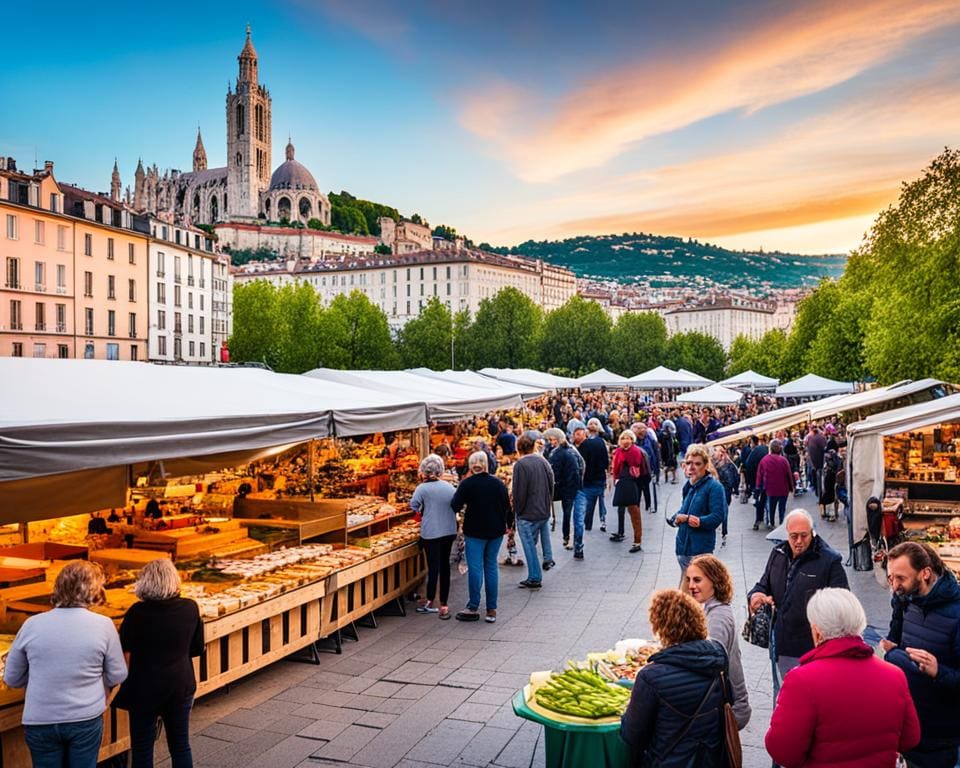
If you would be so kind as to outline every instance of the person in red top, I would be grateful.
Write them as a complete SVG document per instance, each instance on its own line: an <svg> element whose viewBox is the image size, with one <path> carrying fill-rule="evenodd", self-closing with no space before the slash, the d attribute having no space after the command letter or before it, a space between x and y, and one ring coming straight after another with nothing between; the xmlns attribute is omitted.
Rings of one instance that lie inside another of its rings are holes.
<svg viewBox="0 0 960 768"><path fill-rule="evenodd" d="M613 454L612 471L615 487L612 503L617 508L618 518L618 531L610 537L611 541L619 542L624 540L624 514L625 508L629 513L634 535L634 541L630 553L641 551L642 525L639 508L640 494L639 482L644 475L649 481L649 471L644 453L636 444L636 436L632 430L627 429L620 433L618 445Z"/></svg>
<svg viewBox="0 0 960 768"><path fill-rule="evenodd" d="M783 446L780 440L774 439L769 442L769 452L758 464L756 487L763 489L766 495L766 521L768 530L776 526L777 510L779 510L779 523L783 524L785 515L787 499L794 489L793 472L788 460L783 455ZM761 521L760 517L763 512L763 507L758 507L753 530L758 530Z"/></svg>
<svg viewBox="0 0 960 768"><path fill-rule="evenodd" d="M865 613L858 599L847 589L828 588L817 591L806 606L815 648L800 658L800 664L785 676L765 739L766 748L775 763L786 768L871 768L896 765L897 756L920 742L920 725L903 670L877 658L861 637L867 623Z"/></svg>

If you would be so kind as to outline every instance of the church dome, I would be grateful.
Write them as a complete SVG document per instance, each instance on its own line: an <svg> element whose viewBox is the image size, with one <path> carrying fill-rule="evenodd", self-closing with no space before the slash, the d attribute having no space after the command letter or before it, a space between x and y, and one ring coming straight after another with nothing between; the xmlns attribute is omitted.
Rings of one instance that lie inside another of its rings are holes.
<svg viewBox="0 0 960 768"><path fill-rule="evenodd" d="M319 188L313 176L306 167L294 159L294 147L291 141L286 148L286 161L277 168L272 175L269 190L310 190L319 191Z"/></svg>

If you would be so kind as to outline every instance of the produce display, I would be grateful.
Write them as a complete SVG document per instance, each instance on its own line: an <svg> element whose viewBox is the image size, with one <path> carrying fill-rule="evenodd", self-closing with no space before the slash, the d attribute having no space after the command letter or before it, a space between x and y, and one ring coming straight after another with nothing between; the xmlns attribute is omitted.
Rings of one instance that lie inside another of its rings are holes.
<svg viewBox="0 0 960 768"><path fill-rule="evenodd" d="M561 673L554 673L546 684L536 689L534 695L537 704L546 709L566 715L589 718L600 718L621 715L626 708L630 698L630 691L623 687L610 683L594 670L579 669L573 662L568 662L568 669Z"/></svg>
<svg viewBox="0 0 960 768"><path fill-rule="evenodd" d="M658 646L652 645L643 645L638 648L626 650L622 658L616 658L618 655L614 653L609 654L615 658L610 660L601 659L597 661L597 673L614 682L621 681L634 681L640 670L649 662L649 658L655 653L660 650Z"/></svg>

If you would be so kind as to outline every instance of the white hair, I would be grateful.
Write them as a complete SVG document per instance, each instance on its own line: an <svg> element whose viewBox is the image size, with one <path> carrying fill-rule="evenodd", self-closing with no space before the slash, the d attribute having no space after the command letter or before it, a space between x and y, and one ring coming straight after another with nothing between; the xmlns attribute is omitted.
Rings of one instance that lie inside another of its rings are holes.
<svg viewBox="0 0 960 768"><path fill-rule="evenodd" d="M809 524L811 531L813 531L815 526L812 516L806 511L802 509L794 509L787 514L784 520L784 527L786 528L792 519L801 518L805 519Z"/></svg>
<svg viewBox="0 0 960 768"><path fill-rule="evenodd" d="M620 434L618 440L623 438L625 436L630 438L631 442L636 443L637 439L636 435L632 429L624 429Z"/></svg>
<svg viewBox="0 0 960 768"><path fill-rule="evenodd" d="M420 474L429 479L438 479L444 473L445 465L442 458L435 454L429 454L420 462L419 469Z"/></svg>
<svg viewBox="0 0 960 768"><path fill-rule="evenodd" d="M587 423L587 430L592 433L597 434L603 431L602 425L599 419L595 418L590 418Z"/></svg>
<svg viewBox="0 0 960 768"><path fill-rule="evenodd" d="M482 451L478 451L471 454L468 459L468 466L470 470L481 470L484 472L489 472L489 460L487 454Z"/></svg>
<svg viewBox="0 0 960 768"><path fill-rule="evenodd" d="M181 583L177 569L168 557L161 557L147 563L141 570L134 588L135 595L142 600L147 601L153 600L157 601L166 600L179 595Z"/></svg>
<svg viewBox="0 0 960 768"><path fill-rule="evenodd" d="M862 636L868 622L863 608L857 597L847 589L839 588L825 588L817 591L808 602L806 612L809 623L816 626L826 640L850 636Z"/></svg>

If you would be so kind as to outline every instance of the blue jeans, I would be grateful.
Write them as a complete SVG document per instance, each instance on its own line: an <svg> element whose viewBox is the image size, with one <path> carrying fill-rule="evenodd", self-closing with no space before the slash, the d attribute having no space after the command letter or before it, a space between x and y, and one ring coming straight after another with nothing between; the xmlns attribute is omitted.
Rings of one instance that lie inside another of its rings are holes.
<svg viewBox="0 0 960 768"><path fill-rule="evenodd" d="M911 751L904 754L907 764L909 768L952 768L960 763L958 759L960 756L956 747L952 747L937 751L931 752L927 752Z"/></svg>
<svg viewBox="0 0 960 768"><path fill-rule="evenodd" d="M580 514L585 530L591 530L593 525L594 509L599 502L599 516L601 524L605 524L606 512L604 500L606 487L605 480L586 484L578 494L575 504L583 506Z"/></svg>
<svg viewBox="0 0 960 768"><path fill-rule="evenodd" d="M517 528L523 548L527 564L529 581L540 582L542 577L541 561L537 551L537 539L540 539L543 552L543 561L547 562L553 560L549 526L551 520L547 519L535 522L517 519Z"/></svg>
<svg viewBox="0 0 960 768"><path fill-rule="evenodd" d="M583 490L579 490L574 500L573 508L572 512L574 548L575 553L579 553L583 551L583 540L585 513L587 504L586 497Z"/></svg>
<svg viewBox="0 0 960 768"><path fill-rule="evenodd" d="M497 609L498 583L498 555L503 537L499 536L493 539L487 539L465 536L465 550L468 569L468 589L469 595L467 609L474 611L479 609L482 586L485 590L486 607L488 611Z"/></svg>
<svg viewBox="0 0 960 768"><path fill-rule="evenodd" d="M157 732L157 719L162 719L171 761L173 768L192 768L192 755L189 739L189 719L194 699L192 695L184 699L178 699L167 702L157 710L129 712L130 725L132 768L152 768L154 764L154 745Z"/></svg>
<svg viewBox="0 0 960 768"><path fill-rule="evenodd" d="M787 500L787 496L779 497L767 496L767 522L772 525L777 525L777 512L779 512L779 523L782 524L784 520Z"/></svg>
<svg viewBox="0 0 960 768"><path fill-rule="evenodd" d="M694 556L677 555L677 559L681 570L681 585L682 591L685 591L686 571L694 557Z"/></svg>
<svg viewBox="0 0 960 768"><path fill-rule="evenodd" d="M103 719L101 715L89 720L65 723L41 725L28 725L24 727L26 741L34 768L95 768L103 734Z"/></svg>

